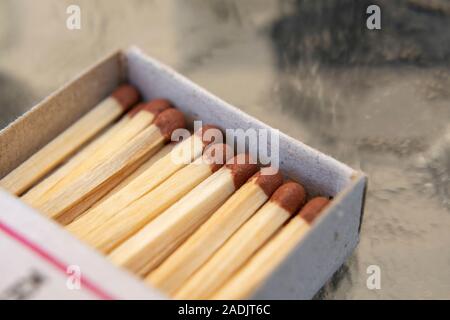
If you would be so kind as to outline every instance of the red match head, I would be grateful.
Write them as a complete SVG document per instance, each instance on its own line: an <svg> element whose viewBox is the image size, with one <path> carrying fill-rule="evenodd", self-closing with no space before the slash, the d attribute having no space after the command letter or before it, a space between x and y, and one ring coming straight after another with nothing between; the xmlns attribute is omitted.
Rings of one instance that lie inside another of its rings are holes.
<svg viewBox="0 0 450 320"><path fill-rule="evenodd" d="M309 223L310 225L313 221L328 204L329 204L330 200L324 197L316 197L307 202L307 204L300 210L299 215L302 218Z"/></svg>
<svg viewBox="0 0 450 320"><path fill-rule="evenodd" d="M171 138L172 132L177 129L184 128L185 126L185 118L182 112L174 108L170 108L162 112L158 115L154 121L154 125L158 127L161 133L165 138L168 142Z"/></svg>
<svg viewBox="0 0 450 320"><path fill-rule="evenodd" d="M131 117L135 116L135 115L141 111L146 111L156 115L170 108L173 108L173 106L170 102L170 101L163 99L157 99L147 102L139 103L138 105L128 112L128 116Z"/></svg>
<svg viewBox="0 0 450 320"><path fill-rule="evenodd" d="M242 186L253 174L255 174L258 169L258 165L252 158L248 153L243 153L238 155L228 160L225 166L231 171L233 176L235 188L236 190Z"/></svg>
<svg viewBox="0 0 450 320"><path fill-rule="evenodd" d="M137 103L140 99L140 95L137 89L133 86L128 84L125 84L120 86L110 95L125 109L123 110L127 110L132 106Z"/></svg>
<svg viewBox="0 0 450 320"><path fill-rule="evenodd" d="M273 194L269 201L277 203L281 207L291 214L293 214L305 203L306 194L305 190L301 184L295 182L289 181L280 186Z"/></svg>
<svg viewBox="0 0 450 320"><path fill-rule="evenodd" d="M253 180L254 178L255 183L259 185L264 191L267 196L270 197L274 192L277 188L281 186L283 182L283 178L280 172L281 171L277 171L273 170L274 174L262 174L260 169L251 179Z"/></svg>

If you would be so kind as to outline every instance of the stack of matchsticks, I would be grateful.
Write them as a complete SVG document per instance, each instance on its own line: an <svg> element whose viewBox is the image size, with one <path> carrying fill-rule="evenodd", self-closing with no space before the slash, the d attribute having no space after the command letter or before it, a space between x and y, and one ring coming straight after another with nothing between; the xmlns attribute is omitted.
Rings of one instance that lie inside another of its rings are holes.
<svg viewBox="0 0 450 320"><path fill-rule="evenodd" d="M249 297L302 239L315 219L329 203L329 198L317 197L308 200L305 189L300 183L283 179L282 173L273 167L259 167L252 157L245 153L237 154L217 136L221 134L220 129L211 125L205 125L175 142L170 142L177 128L186 131L184 115L165 98L140 103L139 92L132 85L122 85L85 115L2 179L0 185L45 215L57 221L78 238L107 256L111 262L134 273L169 296L179 299L236 299Z"/></svg>

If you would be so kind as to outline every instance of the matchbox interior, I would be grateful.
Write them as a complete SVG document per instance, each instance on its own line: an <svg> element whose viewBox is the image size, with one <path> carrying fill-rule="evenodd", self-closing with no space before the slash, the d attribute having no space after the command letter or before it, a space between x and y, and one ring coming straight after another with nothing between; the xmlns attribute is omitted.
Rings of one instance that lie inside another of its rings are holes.
<svg viewBox="0 0 450 320"><path fill-rule="evenodd" d="M128 81L139 89L145 100L156 98L168 98L191 120L201 120L205 123L216 125L223 129L247 129L251 128L273 130L272 128L216 97L168 67L142 53L138 48L132 48L126 51L117 52L104 59L36 106L2 131L0 135L0 177L4 176L52 139L113 91L120 82ZM357 245L364 204L364 196L367 180L364 174L282 133L279 140L280 152L280 167L284 175L302 183L305 187L309 196L322 195L334 197L332 203L318 219L304 240L265 282L252 298L311 298L343 263ZM21 204L18 208L25 213L34 214L34 210ZM0 209L5 207L4 201L21 201L2 196L0 200ZM74 237L65 237L64 241L79 242ZM133 281L128 278L117 277L115 281ZM154 299L156 295L152 292L146 297ZM40 238L45 242L45 235ZM78 243L74 246L85 246ZM109 268L116 269L112 264Z"/></svg>

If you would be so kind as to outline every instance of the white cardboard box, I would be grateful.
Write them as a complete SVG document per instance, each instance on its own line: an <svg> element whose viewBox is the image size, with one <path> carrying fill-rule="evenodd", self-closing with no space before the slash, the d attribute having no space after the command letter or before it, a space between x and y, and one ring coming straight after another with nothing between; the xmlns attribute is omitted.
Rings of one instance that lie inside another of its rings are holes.
<svg viewBox="0 0 450 320"><path fill-rule="evenodd" d="M4 176L109 94L121 82L126 80L137 86L145 99L160 97L168 98L191 119L199 119L223 128L238 129L258 128L272 130L270 127L221 100L159 62L145 55L136 48L115 53L90 68L73 81L56 92L0 132L0 177ZM54 298L59 299L102 298L149 299L165 298L160 292L145 285L136 277L112 265L102 256L76 239L59 226L6 192L0 189L0 298ZM284 174L302 182L310 196L317 194L333 196L333 202L317 220L308 235L258 290L252 298L263 299L311 299L349 256L358 243L364 205L364 198L367 181L366 176L288 136L280 134L280 166ZM81 271L81 288L77 289L77 278Z"/></svg>

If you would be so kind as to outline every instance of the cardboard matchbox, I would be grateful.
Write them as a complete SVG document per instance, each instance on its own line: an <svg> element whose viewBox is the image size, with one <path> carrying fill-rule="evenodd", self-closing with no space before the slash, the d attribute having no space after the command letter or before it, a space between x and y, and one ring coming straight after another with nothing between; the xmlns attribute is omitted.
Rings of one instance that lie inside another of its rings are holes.
<svg viewBox="0 0 450 320"><path fill-rule="evenodd" d="M168 98L190 119L198 119L225 129L250 128L274 130L263 123L221 100L168 67L142 53L137 47L124 51L119 51L104 59L44 100L0 132L0 177L4 176L61 132L110 93L121 82L128 81L138 88L146 100L158 97ZM146 285L137 277L113 265L104 257L72 236L61 227L4 190L0 190L0 298L67 299L89 298L150 299L166 298L161 292ZM309 195L321 194L334 197L332 203L314 223L313 227L304 239L250 299L311 299L348 257L357 245L362 219L367 178L364 173L357 171L322 153L282 133L279 141L280 149L280 166L283 173L303 183Z"/></svg>

